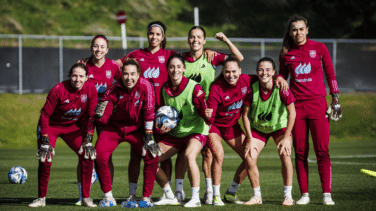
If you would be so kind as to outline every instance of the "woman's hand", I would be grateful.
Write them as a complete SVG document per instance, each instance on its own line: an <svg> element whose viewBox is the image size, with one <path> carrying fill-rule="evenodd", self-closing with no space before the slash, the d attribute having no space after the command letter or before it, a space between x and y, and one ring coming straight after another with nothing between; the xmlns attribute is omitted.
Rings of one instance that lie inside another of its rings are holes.
<svg viewBox="0 0 376 211"><path fill-rule="evenodd" d="M207 108L205 110L205 116L207 120L208 120L212 117L213 109Z"/></svg>
<svg viewBox="0 0 376 211"><path fill-rule="evenodd" d="M225 35L224 33L220 32L216 34L215 37L217 39L220 41L222 41L226 42L228 39Z"/></svg>
<svg viewBox="0 0 376 211"><path fill-rule="evenodd" d="M257 146L252 139L247 137L245 140L244 149L244 158L246 158L248 154L249 154L251 158L257 157L257 156L259 152L259 150Z"/></svg>
<svg viewBox="0 0 376 211"><path fill-rule="evenodd" d="M170 128L164 125L161 125L163 126L159 129L162 134L164 134L169 132L172 130Z"/></svg>
<svg viewBox="0 0 376 211"><path fill-rule="evenodd" d="M286 91L289 87L289 86L286 80L282 77L277 77L276 79L276 83L277 87L281 89L282 91Z"/></svg>
<svg viewBox="0 0 376 211"><path fill-rule="evenodd" d="M285 153L285 155L290 156L291 154L291 150L292 140L291 136L287 136L289 137L283 137L280 141L277 146L277 149L279 153L279 155L281 155Z"/></svg>

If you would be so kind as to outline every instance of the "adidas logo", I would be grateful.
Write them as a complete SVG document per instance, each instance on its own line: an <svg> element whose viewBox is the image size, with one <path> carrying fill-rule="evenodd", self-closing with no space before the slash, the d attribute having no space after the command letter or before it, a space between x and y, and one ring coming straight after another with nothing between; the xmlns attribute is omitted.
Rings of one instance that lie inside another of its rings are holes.
<svg viewBox="0 0 376 211"><path fill-rule="evenodd" d="M144 58L142 58L138 61L144 61Z"/></svg>
<svg viewBox="0 0 376 211"><path fill-rule="evenodd" d="M121 96L120 95L119 99L123 99L125 97Z"/></svg>
<svg viewBox="0 0 376 211"><path fill-rule="evenodd" d="M206 67L204 63L201 68L205 68Z"/></svg>
<svg viewBox="0 0 376 211"><path fill-rule="evenodd" d="M67 100L64 101L64 103L69 103L70 102L68 98Z"/></svg>
<svg viewBox="0 0 376 211"><path fill-rule="evenodd" d="M94 78L94 77L91 73L88 78Z"/></svg>
<svg viewBox="0 0 376 211"><path fill-rule="evenodd" d="M230 98L231 97L227 96L226 95L225 100L229 100Z"/></svg>
<svg viewBox="0 0 376 211"><path fill-rule="evenodd" d="M294 60L295 58L293 55L290 59L290 60Z"/></svg>

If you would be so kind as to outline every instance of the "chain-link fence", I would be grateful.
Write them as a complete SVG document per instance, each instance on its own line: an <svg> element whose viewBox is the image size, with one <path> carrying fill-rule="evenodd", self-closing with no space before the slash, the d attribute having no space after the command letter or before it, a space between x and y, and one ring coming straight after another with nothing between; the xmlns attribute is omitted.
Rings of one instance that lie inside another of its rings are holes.
<svg viewBox="0 0 376 211"><path fill-rule="evenodd" d="M80 59L85 58L91 55L90 48L90 42L93 36L56 36L34 35L0 35L0 92L27 93L36 93L47 92L57 83L67 78L69 68ZM374 68L376 64L376 40L332 39L312 39L314 40L325 43L330 51L334 66L340 91L376 91L376 85L374 82L376 75ZM229 38L239 49L242 53L245 59L241 63L242 73L255 74L256 62L262 57L267 56L272 58L276 63L278 68L278 58L281 47L282 39L242 38ZM121 49L122 44L121 37L108 37L110 50L106 57L115 60L120 58L135 49L148 46L146 37L127 37L128 49ZM189 51L186 37L172 37L167 39L167 44L166 48L175 50L181 53ZM208 37L205 47L224 53L230 53L226 45L218 41L214 38ZM217 72L219 72L221 67L218 67Z"/></svg>

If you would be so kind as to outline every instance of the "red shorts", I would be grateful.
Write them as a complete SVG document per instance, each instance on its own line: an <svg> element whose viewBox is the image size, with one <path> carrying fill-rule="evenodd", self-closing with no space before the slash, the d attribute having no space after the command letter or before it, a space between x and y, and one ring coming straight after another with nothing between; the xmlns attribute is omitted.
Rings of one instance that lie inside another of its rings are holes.
<svg viewBox="0 0 376 211"><path fill-rule="evenodd" d="M210 133L214 133L219 134L217 135L221 137L225 140L231 140L236 138L244 134L243 131L240 126L239 123L236 123L234 126L230 127L218 127L214 125L211 125L209 132Z"/></svg>
<svg viewBox="0 0 376 211"><path fill-rule="evenodd" d="M208 139L208 136L207 136L200 134L193 134L183 137L179 138L172 136L168 134L165 134L161 140L160 142L173 147L179 150L179 151L184 150L187 146L189 140L193 138L199 140L203 147L205 146Z"/></svg>
<svg viewBox="0 0 376 211"><path fill-rule="evenodd" d="M275 140L284 134L286 130L286 128L283 128L277 131L270 133L266 134L256 130L252 128L252 137L260 140L266 143L271 136Z"/></svg>

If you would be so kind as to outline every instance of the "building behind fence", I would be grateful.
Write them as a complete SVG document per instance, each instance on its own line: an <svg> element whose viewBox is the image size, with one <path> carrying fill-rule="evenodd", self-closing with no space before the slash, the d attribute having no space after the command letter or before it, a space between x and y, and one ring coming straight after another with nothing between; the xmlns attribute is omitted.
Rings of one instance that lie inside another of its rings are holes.
<svg viewBox="0 0 376 211"><path fill-rule="evenodd" d="M0 47L0 92L22 93L46 93L57 83L67 78L69 68L80 59L85 58L91 55L89 48L92 36L56 36L34 35L0 35L0 40L5 47ZM376 65L376 40L332 39L312 39L314 40L325 43L329 50L332 58L340 91L376 91L376 72L374 68ZM267 56L272 58L276 63L278 72L278 58L281 47L282 39L240 38L229 38L241 51L245 59L241 63L242 73L255 74L256 62L262 57ZM121 44L121 37L108 37L111 43L109 52L106 57L115 60L120 58L135 49L144 47L147 43L147 39L142 37L128 37L131 48L124 50L120 48ZM181 53L189 51L186 37L173 37L167 39L167 49L172 49ZM219 52L230 53L226 46L220 43L214 38L208 37L206 45ZM48 40L56 42L56 47L43 47L44 44L36 45L41 47L26 47L31 40L44 43ZM80 48L64 47L66 42L80 41L86 43ZM218 67L216 73L218 74L222 67Z"/></svg>

